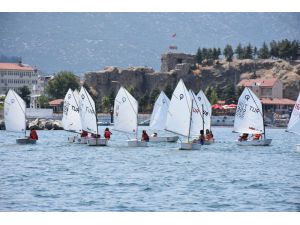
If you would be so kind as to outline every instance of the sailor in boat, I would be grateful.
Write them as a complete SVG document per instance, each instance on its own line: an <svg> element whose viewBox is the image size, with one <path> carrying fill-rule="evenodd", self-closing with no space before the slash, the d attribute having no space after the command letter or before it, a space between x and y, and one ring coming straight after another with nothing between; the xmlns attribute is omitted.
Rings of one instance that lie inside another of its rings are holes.
<svg viewBox="0 0 300 225"><path fill-rule="evenodd" d="M204 145L205 139L204 130L200 130L200 135L198 139L194 139L193 142L194 143L198 143L202 145Z"/></svg>
<svg viewBox="0 0 300 225"><path fill-rule="evenodd" d="M110 137L112 134L109 129L110 128L106 128L104 132L104 136L106 140L110 140Z"/></svg>
<svg viewBox="0 0 300 225"><path fill-rule="evenodd" d="M260 140L262 137L263 136L259 133L257 133L253 135L253 140Z"/></svg>
<svg viewBox="0 0 300 225"><path fill-rule="evenodd" d="M38 136L36 130L33 128L31 128L30 134L28 138L32 140L38 140Z"/></svg>
<svg viewBox="0 0 300 225"><path fill-rule="evenodd" d="M147 130L143 130L142 132L142 136L141 141L149 142L149 137L146 131Z"/></svg>
<svg viewBox="0 0 300 225"><path fill-rule="evenodd" d="M205 141L213 142L214 140L212 131L211 131L208 129L206 129Z"/></svg>
<svg viewBox="0 0 300 225"><path fill-rule="evenodd" d="M248 139L248 134L246 133L244 133L240 135L238 141L247 141Z"/></svg>
<svg viewBox="0 0 300 225"><path fill-rule="evenodd" d="M88 136L88 132L87 132L83 130L80 135L80 137L87 137Z"/></svg>

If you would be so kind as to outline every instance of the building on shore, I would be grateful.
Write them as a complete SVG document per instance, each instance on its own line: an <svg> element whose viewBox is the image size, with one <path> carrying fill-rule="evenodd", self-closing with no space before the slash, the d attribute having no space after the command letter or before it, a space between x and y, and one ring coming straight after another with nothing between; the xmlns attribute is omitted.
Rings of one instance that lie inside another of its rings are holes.
<svg viewBox="0 0 300 225"><path fill-rule="evenodd" d="M279 117L286 114L290 115L292 111L294 104L295 106L296 101L287 98L283 98L283 84L279 79L275 78L269 79L246 79L239 82L238 87L247 87L253 91L260 99L262 103L265 115L270 118L274 121L274 118Z"/></svg>
<svg viewBox="0 0 300 225"><path fill-rule="evenodd" d="M2 94L6 94L10 88L14 90L17 91L22 87L27 85L31 92L33 88L33 86L38 84L38 71L37 69L30 66L21 62L17 63L4 63L0 62L0 95Z"/></svg>

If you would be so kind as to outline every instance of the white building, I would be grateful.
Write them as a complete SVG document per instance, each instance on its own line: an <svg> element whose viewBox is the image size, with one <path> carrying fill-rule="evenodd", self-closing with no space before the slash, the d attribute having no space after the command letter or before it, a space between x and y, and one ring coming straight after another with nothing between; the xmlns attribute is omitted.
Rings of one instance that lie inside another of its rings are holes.
<svg viewBox="0 0 300 225"><path fill-rule="evenodd" d="M9 89L13 89L16 91L20 88L27 85L31 92L32 90L34 85L37 85L38 81L38 74L37 69L35 69L28 65L20 63L4 63L0 62L0 95L2 94L6 94Z"/></svg>

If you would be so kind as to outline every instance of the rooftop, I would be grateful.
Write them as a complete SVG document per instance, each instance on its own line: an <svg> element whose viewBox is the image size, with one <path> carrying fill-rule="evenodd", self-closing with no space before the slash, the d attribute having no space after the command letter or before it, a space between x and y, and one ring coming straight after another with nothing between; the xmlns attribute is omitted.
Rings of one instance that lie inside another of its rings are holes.
<svg viewBox="0 0 300 225"><path fill-rule="evenodd" d="M0 70L14 70L29 71L33 71L34 69L30 66L25 64L19 63L4 63L0 62Z"/></svg>
<svg viewBox="0 0 300 225"><path fill-rule="evenodd" d="M64 99L54 99L56 100L49 101L49 105L52 106L57 106L61 105L64 101Z"/></svg>
<svg viewBox="0 0 300 225"><path fill-rule="evenodd" d="M245 79L240 81L238 85L239 86L249 87L254 86L269 87L273 87L275 83L278 79L276 78L272 78L268 79Z"/></svg>
<svg viewBox="0 0 300 225"><path fill-rule="evenodd" d="M290 99L284 98L261 98L261 100L262 104L269 105L291 105L291 106L295 105L296 101Z"/></svg>

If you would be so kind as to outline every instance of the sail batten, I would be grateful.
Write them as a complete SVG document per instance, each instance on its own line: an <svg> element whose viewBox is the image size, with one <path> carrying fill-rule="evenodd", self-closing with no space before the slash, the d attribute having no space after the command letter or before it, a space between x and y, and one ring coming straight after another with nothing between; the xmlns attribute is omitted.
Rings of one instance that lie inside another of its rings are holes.
<svg viewBox="0 0 300 225"><path fill-rule="evenodd" d="M263 121L262 106L261 102L258 98L249 88L245 88L239 99L238 104L236 110L234 125L234 130L235 132L252 134L259 133L264 133L264 126Z"/></svg>

